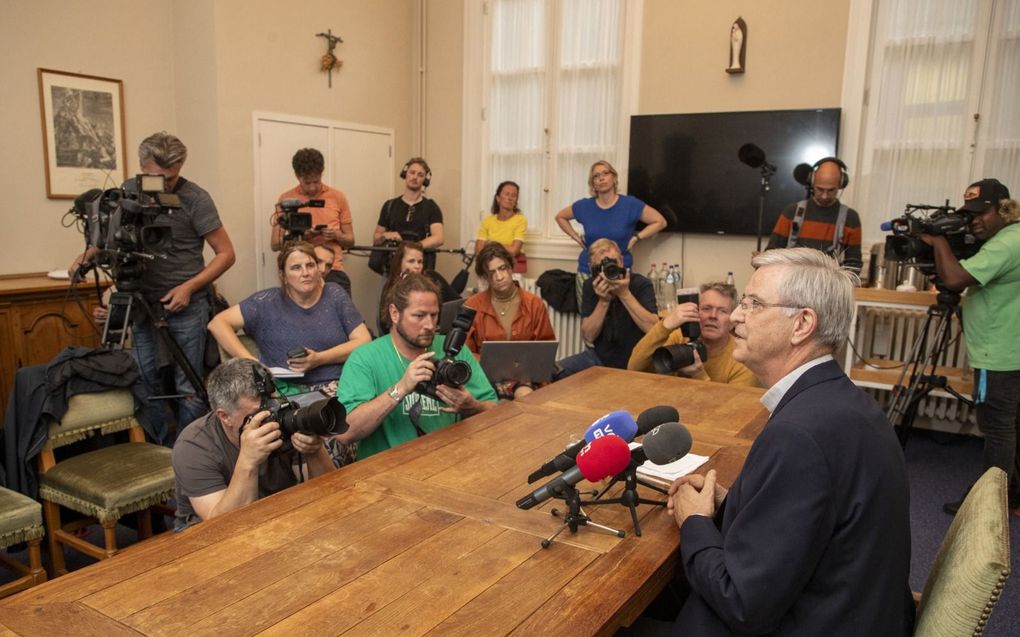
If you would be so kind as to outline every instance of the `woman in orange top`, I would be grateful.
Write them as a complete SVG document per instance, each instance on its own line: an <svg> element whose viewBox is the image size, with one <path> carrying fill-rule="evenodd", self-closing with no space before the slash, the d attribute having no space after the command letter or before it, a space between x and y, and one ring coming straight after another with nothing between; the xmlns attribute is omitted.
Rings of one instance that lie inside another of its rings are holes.
<svg viewBox="0 0 1020 637"><path fill-rule="evenodd" d="M465 301L465 305L477 311L465 343L476 356L480 356L481 346L486 340L501 341L531 341L556 339L544 302L537 296L521 289L513 278L513 257L503 245L491 241L479 253L475 262L476 274L488 282L489 288L472 296ZM533 392L532 386L511 381L493 382L500 398L514 398Z"/></svg>

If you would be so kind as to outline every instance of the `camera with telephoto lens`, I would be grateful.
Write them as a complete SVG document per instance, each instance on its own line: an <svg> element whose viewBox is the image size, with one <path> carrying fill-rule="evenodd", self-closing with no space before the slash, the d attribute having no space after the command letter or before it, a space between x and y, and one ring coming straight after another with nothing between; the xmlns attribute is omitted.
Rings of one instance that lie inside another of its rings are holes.
<svg viewBox="0 0 1020 637"><path fill-rule="evenodd" d="M939 206L907 204L903 215L883 225L883 230L887 227L894 233L886 238L885 255L886 260L904 261L928 276L936 273L934 250L920 238L921 234L945 236L953 255L958 259L970 258L980 249L981 243L968 231L973 214L963 210L957 210L947 205Z"/></svg>
<svg viewBox="0 0 1020 637"><path fill-rule="evenodd" d="M600 273L608 280L618 280L623 279L626 275L626 270L618 264L618 262L612 258L607 256L600 262L591 266L591 273L594 278Z"/></svg>
<svg viewBox="0 0 1020 637"><path fill-rule="evenodd" d="M94 261L97 266L108 271L120 290L131 291L141 276L145 261L164 256L173 243L169 215L182 206L177 194L165 193L165 176L140 174L135 177L134 189L114 188L105 190L93 189L77 196L70 212L83 224L82 229L88 247L96 250Z"/></svg>
<svg viewBox="0 0 1020 637"><path fill-rule="evenodd" d="M275 421L280 425L281 439L285 442L276 452L288 451L293 448L291 438L294 433L328 437L345 433L348 428L346 421L346 410L335 397L325 397L306 406L301 406L284 396L274 396L276 389L271 374L260 365L254 364L252 368L255 386L260 398L260 404L255 413L268 410L270 414L265 422Z"/></svg>
<svg viewBox="0 0 1020 637"><path fill-rule="evenodd" d="M473 321L476 311L470 307L462 306L453 322L452 326L444 341L444 357L435 363L435 372L430 380L418 382L415 388L416 392L438 399L436 392L437 385L447 385L453 387L461 387L471 379L471 367L467 362L455 359L461 350L466 340L467 335Z"/></svg>
<svg viewBox="0 0 1020 637"><path fill-rule="evenodd" d="M299 209L308 207L319 208L324 207L325 203L323 199L312 199L305 201L298 199L285 199L277 203L280 211L277 221L278 225L285 231L284 240L289 241L299 240L303 238L305 232L312 228L312 214L307 212L298 212Z"/></svg>
<svg viewBox="0 0 1020 637"><path fill-rule="evenodd" d="M653 352L652 361L655 371L660 374L670 374L695 363L694 353L696 350L703 364L708 360L707 348L704 343L699 340L695 340L687 343L660 347Z"/></svg>

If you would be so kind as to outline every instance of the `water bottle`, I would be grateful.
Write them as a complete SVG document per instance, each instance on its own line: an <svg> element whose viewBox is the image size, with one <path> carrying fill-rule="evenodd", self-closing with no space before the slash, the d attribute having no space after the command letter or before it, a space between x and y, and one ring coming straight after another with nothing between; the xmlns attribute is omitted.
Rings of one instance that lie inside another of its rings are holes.
<svg viewBox="0 0 1020 637"><path fill-rule="evenodd" d="M677 278L674 266L670 266L663 285L662 294L662 302L661 309L667 312L675 308L676 304Z"/></svg>
<svg viewBox="0 0 1020 637"><path fill-rule="evenodd" d="M676 288L679 289L683 287L683 276L682 271L679 264L674 264L674 283ZM674 297L675 300L675 294Z"/></svg>
<svg viewBox="0 0 1020 637"><path fill-rule="evenodd" d="M654 261L653 263L652 261L650 269L647 274L647 277L653 286L657 299L659 293L660 285L658 276L658 272Z"/></svg>

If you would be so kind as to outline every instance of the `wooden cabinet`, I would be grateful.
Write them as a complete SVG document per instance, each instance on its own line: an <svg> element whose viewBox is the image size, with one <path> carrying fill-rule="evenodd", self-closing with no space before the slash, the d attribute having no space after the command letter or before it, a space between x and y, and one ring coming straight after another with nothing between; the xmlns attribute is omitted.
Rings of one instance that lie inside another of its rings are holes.
<svg viewBox="0 0 1020 637"><path fill-rule="evenodd" d="M91 318L91 310L99 301L94 283L81 283L70 294L68 281L53 280L40 273L0 277L0 336L3 340L0 349L0 408L4 414L16 371L21 367L47 363L66 347L73 346L95 347L100 341L100 327L95 325ZM104 283L100 287L104 289L110 284Z"/></svg>

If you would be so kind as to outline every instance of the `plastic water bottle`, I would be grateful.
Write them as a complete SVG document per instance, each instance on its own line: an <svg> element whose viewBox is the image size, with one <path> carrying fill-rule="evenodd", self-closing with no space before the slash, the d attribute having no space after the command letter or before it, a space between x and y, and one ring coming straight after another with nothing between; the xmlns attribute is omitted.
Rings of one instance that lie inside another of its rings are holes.
<svg viewBox="0 0 1020 637"><path fill-rule="evenodd" d="M679 264L673 264L674 274L674 283L677 290L683 287L683 276L682 271ZM675 294L674 299L675 301Z"/></svg>
<svg viewBox="0 0 1020 637"><path fill-rule="evenodd" d="M654 261L653 263L652 261L650 269L647 274L647 277L652 284L656 294L656 298L658 298L660 287L660 282L658 276L658 272Z"/></svg>
<svg viewBox="0 0 1020 637"><path fill-rule="evenodd" d="M662 294L662 304L659 308L665 311L671 311L676 305L677 278L675 268L670 266L663 285Z"/></svg>

